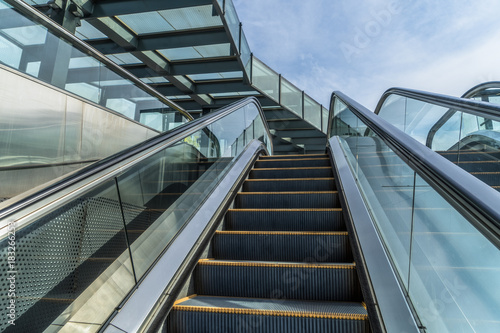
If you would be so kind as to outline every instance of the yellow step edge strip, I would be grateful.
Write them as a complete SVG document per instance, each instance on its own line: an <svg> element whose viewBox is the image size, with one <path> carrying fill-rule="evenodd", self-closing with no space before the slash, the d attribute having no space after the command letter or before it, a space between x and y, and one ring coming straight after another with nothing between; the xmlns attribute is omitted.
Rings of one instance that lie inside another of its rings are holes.
<svg viewBox="0 0 500 333"><path fill-rule="evenodd" d="M490 175L500 174L500 172L470 172L471 174L476 175L481 175L492 174Z"/></svg>
<svg viewBox="0 0 500 333"><path fill-rule="evenodd" d="M329 160L329 158L327 157L320 157L318 158L312 158L294 159L284 159L286 158L278 159L266 159L266 162L270 162L287 161L314 161L325 160ZM265 161L263 160L259 160L260 162Z"/></svg>
<svg viewBox="0 0 500 333"><path fill-rule="evenodd" d="M361 314L337 313L313 312L286 311L280 310L273 310L251 309L216 307L188 306L190 305L174 305L173 310L181 311L198 312L223 313L230 314L260 315L269 316L301 317L306 318L332 319L349 320L367 320L369 315Z"/></svg>
<svg viewBox="0 0 500 333"><path fill-rule="evenodd" d="M322 169L332 169L332 167L328 166L326 167L296 167L278 168L254 168L251 170L303 170Z"/></svg>
<svg viewBox="0 0 500 333"><path fill-rule="evenodd" d="M292 154L288 155L261 155L260 158L268 158L285 157L291 157L298 156L308 158L308 157L317 156L329 156L326 154Z"/></svg>
<svg viewBox="0 0 500 333"><path fill-rule="evenodd" d="M198 296L197 294L192 294L192 295L179 299L174 302L174 306L178 304L191 299Z"/></svg>
<svg viewBox="0 0 500 333"><path fill-rule="evenodd" d="M284 191L280 192L238 192L239 195L243 194L244 195L254 195L273 194L325 194L338 193L338 191Z"/></svg>
<svg viewBox="0 0 500 333"><path fill-rule="evenodd" d="M333 269L356 269L356 263L336 264L328 264L320 265L316 264L300 263L281 263L259 262L240 262L230 261L202 260L198 261L198 265L203 266L222 266L245 267L260 267L283 268L310 268Z"/></svg>
<svg viewBox="0 0 500 333"><path fill-rule="evenodd" d="M275 209L270 208L250 209L246 208L248 209L228 209L228 211L235 212L289 212L326 212L330 211L337 212L341 212L343 208L273 208Z"/></svg>
<svg viewBox="0 0 500 333"><path fill-rule="evenodd" d="M225 235L282 235L314 235L337 236L346 236L349 234L345 231L333 232L319 232L307 231L303 232L299 231L237 231L226 230L222 231L216 231L216 234Z"/></svg>
<svg viewBox="0 0 500 333"><path fill-rule="evenodd" d="M247 179L244 181L251 182L271 181L305 181L316 180L320 181L329 180L334 180L334 177L323 177L321 178L285 178L265 179Z"/></svg>

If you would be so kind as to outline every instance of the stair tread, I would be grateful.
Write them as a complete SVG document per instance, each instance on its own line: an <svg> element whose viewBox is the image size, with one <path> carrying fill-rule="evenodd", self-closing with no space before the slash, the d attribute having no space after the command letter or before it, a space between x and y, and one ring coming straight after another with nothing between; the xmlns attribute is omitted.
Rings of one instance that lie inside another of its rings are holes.
<svg viewBox="0 0 500 333"><path fill-rule="evenodd" d="M226 230L216 231L216 234L223 235L346 235L349 234L345 231L248 231Z"/></svg>
<svg viewBox="0 0 500 333"><path fill-rule="evenodd" d="M277 181L308 181L315 180L313 181L328 180L334 180L334 177L310 177L306 178L280 178L260 179L262 178L256 179L248 179L244 181L253 182L258 182Z"/></svg>
<svg viewBox="0 0 500 333"><path fill-rule="evenodd" d="M357 302L310 301L296 300L282 300L259 298L225 297L191 295L193 296L178 300L174 306L173 310L191 310L215 312L222 313L225 308L229 312L236 310L239 313L246 313L250 314L258 312L259 315L290 316L332 318L358 320L365 320L368 318L367 311L363 303Z"/></svg>

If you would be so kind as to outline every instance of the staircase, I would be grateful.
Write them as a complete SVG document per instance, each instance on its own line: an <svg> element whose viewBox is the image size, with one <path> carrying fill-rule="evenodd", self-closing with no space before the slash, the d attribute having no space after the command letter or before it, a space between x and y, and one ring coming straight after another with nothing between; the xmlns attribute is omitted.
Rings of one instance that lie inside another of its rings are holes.
<svg viewBox="0 0 500 333"><path fill-rule="evenodd" d="M370 327L345 226L328 155L283 155L279 156L263 156L258 160L237 196L233 208L227 211L222 230L216 232L212 240L209 259L200 259L192 275L194 295L177 300L168 317L166 325L169 332L370 332Z"/></svg>

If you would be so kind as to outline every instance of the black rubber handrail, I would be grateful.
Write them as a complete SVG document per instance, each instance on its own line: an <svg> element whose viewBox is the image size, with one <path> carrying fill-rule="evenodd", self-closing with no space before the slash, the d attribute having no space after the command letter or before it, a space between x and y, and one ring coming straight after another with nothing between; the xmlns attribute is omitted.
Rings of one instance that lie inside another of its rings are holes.
<svg viewBox="0 0 500 333"><path fill-rule="evenodd" d="M473 225L481 232L495 245L500 249L500 211L498 207L500 200L500 193L461 168L422 144L352 99L340 92L333 92L331 100L328 137L331 137L331 128L333 105L337 98L341 101L371 130L379 136L386 144L424 179ZM447 103L452 98L446 98L442 103ZM438 94L432 97L437 98Z"/></svg>
<svg viewBox="0 0 500 333"><path fill-rule="evenodd" d="M178 135L183 134L187 136L204 129L210 124L231 113L249 104L255 104L263 121L263 125L269 138L272 138L267 124L266 119L258 99L254 97L248 97L197 119L186 123L167 132L161 134L94 163L38 191L23 198L9 206L0 210L0 220L20 210L76 183L94 175L101 171L111 167L129 158L160 144L175 143ZM270 143L272 152L272 140Z"/></svg>
<svg viewBox="0 0 500 333"><path fill-rule="evenodd" d="M134 85L145 91L148 94L156 98L161 102L171 107L180 113L189 120L195 119L185 110L177 104L169 99L147 84L120 66L115 63L97 50L81 40L64 28L59 25L24 1L20 0L6 0L6 2L12 5L17 10L31 19L47 28L49 32L66 41L71 45L102 63L120 76L134 83Z"/></svg>
<svg viewBox="0 0 500 333"><path fill-rule="evenodd" d="M500 89L500 81L488 81L490 82L485 82L477 85L473 87L467 91L462 95L462 98L471 98L480 91L487 89L494 88Z"/></svg>
<svg viewBox="0 0 500 333"><path fill-rule="evenodd" d="M416 90L400 88L390 88L383 94L378 103L375 110L375 114L379 114L384 103L389 96L393 95L397 95L421 101L451 109L454 109L483 117L500 121L500 105L469 99L456 97L433 93Z"/></svg>

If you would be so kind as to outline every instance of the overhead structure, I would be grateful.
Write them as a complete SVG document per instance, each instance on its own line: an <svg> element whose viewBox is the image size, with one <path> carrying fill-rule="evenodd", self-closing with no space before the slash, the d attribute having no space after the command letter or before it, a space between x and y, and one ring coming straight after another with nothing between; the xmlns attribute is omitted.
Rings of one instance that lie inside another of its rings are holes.
<svg viewBox="0 0 500 333"><path fill-rule="evenodd" d="M277 152L290 153L319 153L326 142L325 136L328 110L253 56L233 4L231 0L196 0L180 1L136 0L54 1L47 3L37 0L31 2L36 8L52 17L84 41L176 103L195 117L208 113L244 97L253 96L258 98L265 111L267 120L272 131ZM89 68L70 69L69 75L76 78L89 74ZM126 94L128 87L117 84L112 93L122 96ZM66 17L72 15L78 22L77 26ZM287 119L286 123L277 124L277 119Z"/></svg>

